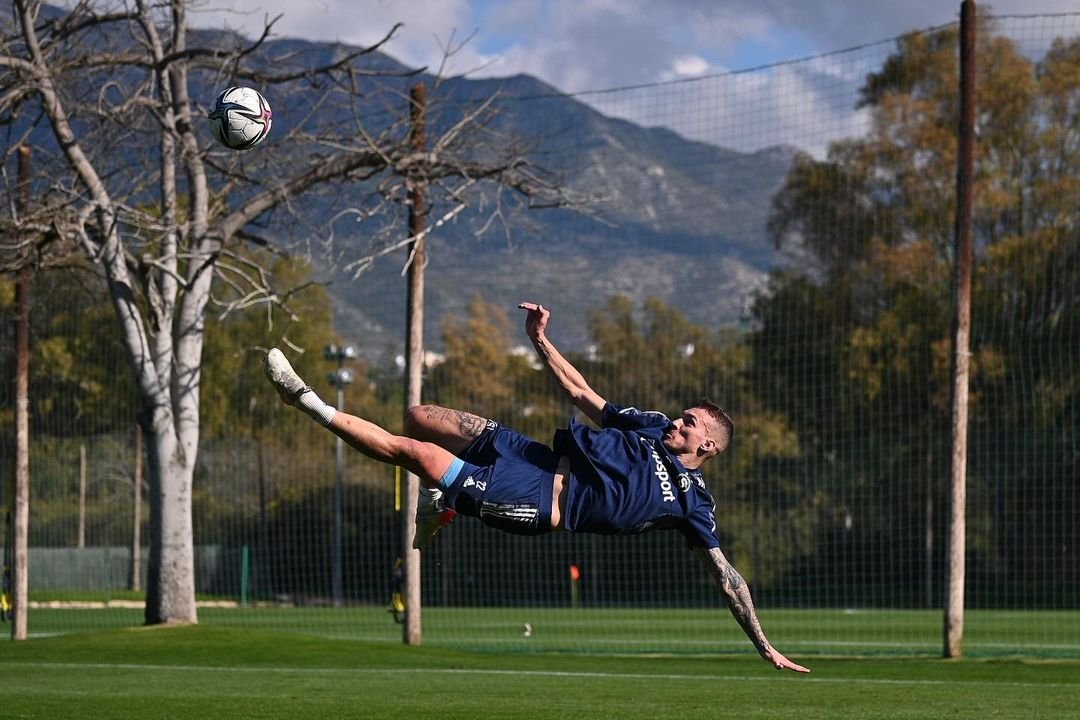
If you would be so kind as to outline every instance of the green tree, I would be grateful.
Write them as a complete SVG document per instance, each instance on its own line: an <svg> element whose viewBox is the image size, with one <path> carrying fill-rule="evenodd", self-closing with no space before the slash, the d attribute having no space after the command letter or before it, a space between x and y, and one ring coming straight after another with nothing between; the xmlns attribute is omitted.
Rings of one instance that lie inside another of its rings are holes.
<svg viewBox="0 0 1080 720"><path fill-rule="evenodd" d="M501 417L515 403L514 377L511 373L512 358L509 353L510 343L510 323L506 313L503 309L485 301L479 296L475 296L466 307L466 317L463 322L451 314L443 318L442 338L446 356L445 361L438 366L438 377L453 378L453 382L440 382L440 401L448 406L467 410L486 417Z"/></svg>
<svg viewBox="0 0 1080 720"><path fill-rule="evenodd" d="M277 412L280 403L274 394L266 392L265 381L259 371L262 358L268 348L282 344L299 350L312 369L321 368L323 349L327 344L341 342L333 331L331 300L323 287L312 283L310 269L305 261L295 258L270 258L265 251L240 251L249 263L269 269L269 280L276 287L297 288L280 304L266 299L249 308L221 312L226 308L231 308L241 294L234 286L223 282L215 283L212 299L220 314L211 316L208 321L203 363L204 382L211 391L201 405L203 429L210 437L250 436L258 429L270 426L291 414ZM367 383L358 383L358 393L368 392Z"/></svg>
<svg viewBox="0 0 1080 720"><path fill-rule="evenodd" d="M64 266L51 268L34 275L33 284L30 384L32 434L79 435L103 432L129 426L136 421L138 401L118 330L110 323L112 311L102 279L83 262L76 260ZM0 314L13 318L13 281L0 276ZM9 379L14 377L14 342L4 342L0 351L0 364ZM8 323L3 332L11 333L12 324ZM4 403L5 410L13 407L13 403ZM5 386L3 394L12 391Z"/></svg>
<svg viewBox="0 0 1080 720"><path fill-rule="evenodd" d="M770 228L778 244L808 258L807 271L776 273L754 309L752 376L766 406L786 416L798 433L803 467L823 479L837 522L854 523L852 532L838 530L821 548L820 573L830 578L827 556L842 535L851 561L920 578L923 537L907 529L925 526L926 506L941 507L940 480L948 469L951 265L955 204L957 100L956 28L904 36L881 70L867 77L860 103L871 115L871 131L864 137L834 143L823 160L800 156L775 202ZM1059 41L1043 59L1032 61L984 22L979 34L976 206L977 265L973 322L972 411L973 459L968 468L974 514L969 546L997 567L1022 513L1036 510L1068 526L1064 510L1047 506L1037 490L1016 507L1004 501L1021 495L1006 477L1030 477L1033 440L1049 465L1066 461L1066 443L1026 433L1034 409L1059 422L1067 418L1053 398L1075 398L1075 311L1068 299L1077 287L1076 192L1078 151L1075 136L1078 43ZM1026 373L1035 347L1064 361L1047 372ZM1045 490L1061 489L1061 474L1038 472ZM1033 560L1010 552L1010 564ZM1037 399L1016 404L1017 396ZM850 551L853 533L859 550Z"/></svg>
<svg viewBox="0 0 1080 720"><path fill-rule="evenodd" d="M442 319L442 335L445 361L430 369L425 387L426 401L488 417L546 442L554 428L565 423L568 410L563 398L553 395L547 377L535 363L531 349L514 342L515 333L521 333L503 308L489 302L477 295L468 304L464 320L448 315Z"/></svg>

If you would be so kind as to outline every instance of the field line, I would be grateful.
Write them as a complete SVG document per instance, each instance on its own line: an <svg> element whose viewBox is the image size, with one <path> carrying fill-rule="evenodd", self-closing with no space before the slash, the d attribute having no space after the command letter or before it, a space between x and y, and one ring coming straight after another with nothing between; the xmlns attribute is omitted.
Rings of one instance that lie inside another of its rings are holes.
<svg viewBox="0 0 1080 720"><path fill-rule="evenodd" d="M778 678L776 674L754 675L728 675L653 673L625 673L605 672L446 668L354 668L262 667L163 665L123 663L65 663L12 661L0 663L0 668L37 668L55 670L67 669L187 672L292 674L311 675L328 674L351 675L398 675L423 674L506 676L625 680L659 679L681 681L703 681L712 683L718 681L770 681ZM843 684L933 686L965 685L972 686L1003 686L1019 688L1056 688L1080 690L1080 683L1048 683L990 680L949 680L845 677L816 677L811 675L803 677L797 681L819 684Z"/></svg>

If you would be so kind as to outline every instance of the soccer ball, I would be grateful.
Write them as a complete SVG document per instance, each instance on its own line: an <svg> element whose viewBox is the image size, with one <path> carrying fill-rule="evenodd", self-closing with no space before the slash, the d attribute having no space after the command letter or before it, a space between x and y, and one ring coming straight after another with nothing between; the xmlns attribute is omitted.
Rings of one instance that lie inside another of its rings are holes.
<svg viewBox="0 0 1080 720"><path fill-rule="evenodd" d="M271 108L264 97L257 91L249 87L235 86L226 89L219 94L211 105L208 115L213 136L220 143L229 149L238 150L246 150L260 143L268 134L271 128L272 120Z"/></svg>

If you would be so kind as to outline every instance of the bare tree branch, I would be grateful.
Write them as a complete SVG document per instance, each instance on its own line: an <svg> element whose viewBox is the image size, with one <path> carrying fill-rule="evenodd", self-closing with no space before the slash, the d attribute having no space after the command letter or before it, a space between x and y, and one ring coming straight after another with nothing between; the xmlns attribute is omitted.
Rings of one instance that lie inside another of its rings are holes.
<svg viewBox="0 0 1080 720"><path fill-rule="evenodd" d="M526 207L576 207L584 199L567 191L557 175L537 165L528 145L495 132L501 98L496 95L464 110L458 106L424 153L408 143L409 117L402 78L417 76L423 69L384 71L372 58L400 29L396 24L377 42L365 48L338 47L330 60L301 52L272 53L271 32L278 18L269 18L253 41L213 43L210 33L189 36L187 17L190 0L83 0L44 19L40 0L12 0L15 22L0 41L0 122L10 122L28 137L48 136L42 182L53 200L36 199L34 211L0 219L0 263L58 257L76 247L105 277L145 411L143 422L155 461L151 469L155 518L147 622L192 622L196 618L189 504L199 435L200 367L208 318L252 309L298 317L289 303L314 280L301 280L287 290L277 289L267 259L282 257L288 243L315 244L356 275L393 250L447 228L470 208L494 209L484 228L498 222L510 237L510 197ZM223 80L269 87L272 104L291 113L262 146L248 153L231 152L211 143L198 98L210 96ZM437 218L416 238L403 231L400 216L410 189L419 185L429 193L429 213ZM362 232L375 249L356 250L337 233L347 217L363 221ZM452 35L444 54L458 51Z"/></svg>

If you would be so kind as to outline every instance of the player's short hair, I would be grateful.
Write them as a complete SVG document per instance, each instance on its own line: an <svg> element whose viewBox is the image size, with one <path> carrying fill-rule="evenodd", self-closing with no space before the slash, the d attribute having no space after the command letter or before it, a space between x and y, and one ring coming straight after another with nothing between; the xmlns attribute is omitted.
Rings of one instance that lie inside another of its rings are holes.
<svg viewBox="0 0 1080 720"><path fill-rule="evenodd" d="M730 417L718 404L707 398L702 398L697 401L694 407L703 409L717 424L719 428L719 437L713 438L717 441L718 449L718 453L724 451L730 443L734 433L734 422Z"/></svg>

